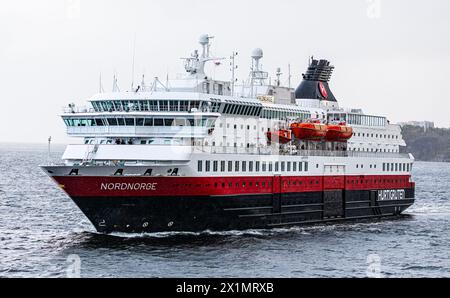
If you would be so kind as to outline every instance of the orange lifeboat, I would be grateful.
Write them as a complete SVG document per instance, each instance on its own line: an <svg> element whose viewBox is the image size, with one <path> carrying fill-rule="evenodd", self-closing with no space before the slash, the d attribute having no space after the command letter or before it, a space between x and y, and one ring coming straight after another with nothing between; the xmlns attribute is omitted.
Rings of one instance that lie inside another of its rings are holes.
<svg viewBox="0 0 450 298"><path fill-rule="evenodd" d="M279 131L271 132L267 132L267 137L269 141L273 142L277 142L281 144L286 144L292 141L291 131L287 130L277 130Z"/></svg>
<svg viewBox="0 0 450 298"><path fill-rule="evenodd" d="M292 132L295 136L297 138L301 140L308 140L319 141L325 138L327 131L327 126L319 120L311 120L306 122L301 123L297 122L291 124L291 128Z"/></svg>
<svg viewBox="0 0 450 298"><path fill-rule="evenodd" d="M344 142L350 139L353 135L353 129L344 122L341 122L337 124L331 124L327 125L327 127L326 140L332 142Z"/></svg>

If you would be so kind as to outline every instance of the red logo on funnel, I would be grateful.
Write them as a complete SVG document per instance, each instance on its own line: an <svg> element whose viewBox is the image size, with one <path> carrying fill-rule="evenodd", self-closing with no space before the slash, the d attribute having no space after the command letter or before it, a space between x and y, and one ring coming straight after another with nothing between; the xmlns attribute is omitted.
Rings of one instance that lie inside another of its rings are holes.
<svg viewBox="0 0 450 298"><path fill-rule="evenodd" d="M326 99L328 98L328 94L326 89L323 83L321 82L319 82L319 89L322 96Z"/></svg>

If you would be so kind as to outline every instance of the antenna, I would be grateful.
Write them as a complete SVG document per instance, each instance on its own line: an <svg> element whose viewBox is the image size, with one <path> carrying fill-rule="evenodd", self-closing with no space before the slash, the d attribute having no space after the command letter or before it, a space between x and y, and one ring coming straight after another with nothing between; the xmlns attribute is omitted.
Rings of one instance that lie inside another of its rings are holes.
<svg viewBox="0 0 450 298"><path fill-rule="evenodd" d="M132 76L131 91L135 90L134 89L134 82L135 66L135 60L136 44L136 34L135 32L133 46L133 50L132 67Z"/></svg>
<svg viewBox="0 0 450 298"><path fill-rule="evenodd" d="M113 80L113 88L112 92L120 92L120 90L118 86L118 82L117 77L118 76L114 75Z"/></svg>
<svg viewBox="0 0 450 298"><path fill-rule="evenodd" d="M53 137L49 136L48 141L48 160L49 164L51 160L51 142L52 138Z"/></svg>
<svg viewBox="0 0 450 298"><path fill-rule="evenodd" d="M104 89L102 83L102 75L100 72L99 81L99 93L103 93L104 91Z"/></svg>
<svg viewBox="0 0 450 298"><path fill-rule="evenodd" d="M235 82L238 80L235 77L235 71L238 67L239 66L235 65L235 59L237 55L238 57L238 52L233 52L231 58L230 56L231 61L230 65L231 65L232 78L231 82L232 86L232 95L234 98L235 88Z"/></svg>
<svg viewBox="0 0 450 298"><path fill-rule="evenodd" d="M277 82L276 83L278 87L282 84L281 83L280 78L282 74L280 66L279 68L278 66L276 74L277 78Z"/></svg>
<svg viewBox="0 0 450 298"><path fill-rule="evenodd" d="M141 88L144 92L146 88L145 81L145 74L142 75Z"/></svg>
<svg viewBox="0 0 450 298"><path fill-rule="evenodd" d="M288 64L288 88L291 89L291 66L292 65Z"/></svg>

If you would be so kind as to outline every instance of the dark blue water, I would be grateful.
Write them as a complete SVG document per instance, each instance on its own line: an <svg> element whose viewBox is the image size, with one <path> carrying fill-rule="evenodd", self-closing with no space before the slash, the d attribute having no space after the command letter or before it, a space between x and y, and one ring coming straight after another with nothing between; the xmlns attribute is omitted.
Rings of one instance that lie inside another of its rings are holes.
<svg viewBox="0 0 450 298"><path fill-rule="evenodd" d="M67 196L39 169L38 165L47 162L47 147L38 145L0 145L0 277L66 277L68 268L73 273L74 260L80 261L80 277L366 277L368 269L375 259L381 274L387 277L450 277L450 164L440 163L416 163L414 170L414 178L417 183L417 202L403 219L332 225L326 225L278 230L190 234L121 235L109 236L96 234L87 220ZM56 147L52 159L58 160L64 147Z"/></svg>

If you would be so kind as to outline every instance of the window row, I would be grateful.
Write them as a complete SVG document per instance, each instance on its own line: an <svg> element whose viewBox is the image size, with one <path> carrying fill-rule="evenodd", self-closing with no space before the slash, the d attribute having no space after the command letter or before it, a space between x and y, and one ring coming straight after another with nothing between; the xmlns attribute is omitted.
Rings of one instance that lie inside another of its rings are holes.
<svg viewBox="0 0 450 298"><path fill-rule="evenodd" d="M128 118L116 117L109 117L107 118L81 119L68 118L64 118L65 124L70 127L87 126L193 126L212 127L216 121L214 119L200 118L196 119L176 118L134 118L126 117Z"/></svg>
<svg viewBox="0 0 450 298"><path fill-rule="evenodd" d="M373 116L359 114L335 113L330 113L332 114L328 114L328 120L331 121L346 121L348 124L353 125L376 126L382 127L386 126L387 121L385 117Z"/></svg>
<svg viewBox="0 0 450 298"><path fill-rule="evenodd" d="M199 110L208 107L208 103L197 100L191 101L193 100L113 100L109 101L96 101L92 102L93 107L96 112L133 111L154 111L159 112L159 111L182 112L189 112L193 109ZM218 105L211 105L212 108L217 110L212 112L218 112Z"/></svg>
<svg viewBox="0 0 450 298"><path fill-rule="evenodd" d="M378 138L391 139L397 139L400 137L397 135L382 134L378 134L370 133L372 134L366 133L353 133L353 136L364 137Z"/></svg>
<svg viewBox="0 0 450 298"><path fill-rule="evenodd" d="M386 172L402 172L400 171L406 172L410 172L412 169L412 164L410 163L383 163L383 171Z"/></svg>
<svg viewBox="0 0 450 298"><path fill-rule="evenodd" d="M224 109L222 113L224 114L231 115L252 116L259 116L261 112L262 108L261 106L257 106L240 104L234 104L226 103Z"/></svg>
<svg viewBox="0 0 450 298"><path fill-rule="evenodd" d="M307 162L276 162L268 161L270 162L262 161L220 161L198 160L198 172L304 172L308 171L309 163Z"/></svg>
<svg viewBox="0 0 450 298"><path fill-rule="evenodd" d="M284 119L290 117L300 118L298 119L300 120L305 120L311 118L311 114L306 112L301 111L285 110L271 109L266 108L262 111L261 118L270 119Z"/></svg>

